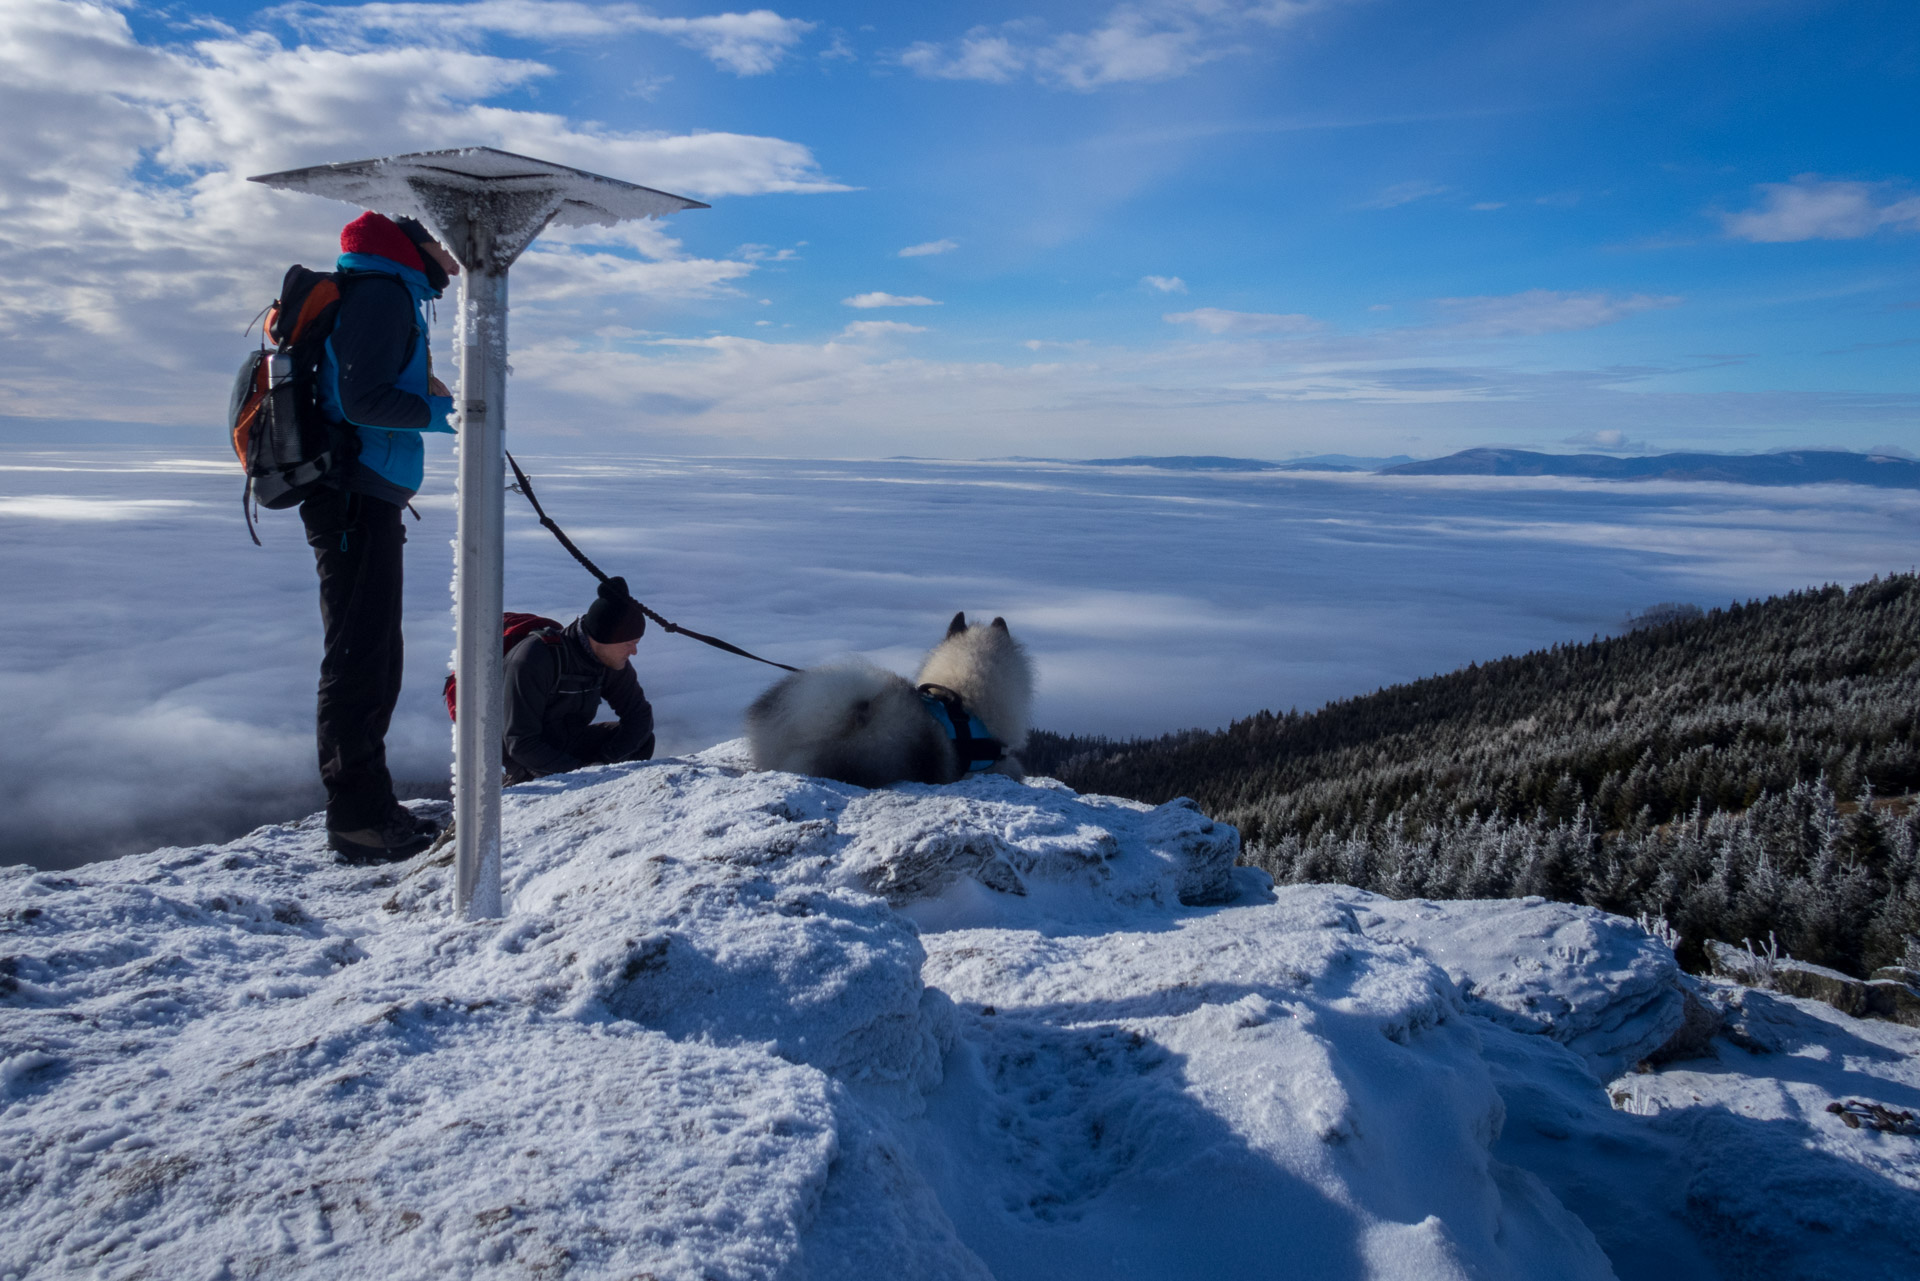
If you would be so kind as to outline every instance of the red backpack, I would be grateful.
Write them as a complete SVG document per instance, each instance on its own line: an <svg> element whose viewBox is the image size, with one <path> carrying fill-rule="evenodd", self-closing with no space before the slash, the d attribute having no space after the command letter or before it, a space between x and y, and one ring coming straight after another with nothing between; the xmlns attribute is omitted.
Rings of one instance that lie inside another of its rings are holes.
<svg viewBox="0 0 1920 1281"><path fill-rule="evenodd" d="M552 619L527 613L507 612L503 614L503 658L521 642L531 636L538 636L543 643L550 645L560 645L563 625ZM445 679L443 693L450 720L456 719L456 676L451 673Z"/></svg>

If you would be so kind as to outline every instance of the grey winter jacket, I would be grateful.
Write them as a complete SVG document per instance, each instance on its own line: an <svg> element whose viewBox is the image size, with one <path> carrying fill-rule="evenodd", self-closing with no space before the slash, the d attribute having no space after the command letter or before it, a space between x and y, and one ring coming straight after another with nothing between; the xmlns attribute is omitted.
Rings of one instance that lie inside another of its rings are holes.
<svg viewBox="0 0 1920 1281"><path fill-rule="evenodd" d="M630 664L614 671L593 655L578 618L559 634L558 643L547 643L552 633L530 636L516 645L504 662L507 711L503 748L510 761L536 776L567 772L593 762L581 756L581 736L593 720L603 698L619 718L619 726L595 753L596 760L624 760L653 734L653 711Z"/></svg>

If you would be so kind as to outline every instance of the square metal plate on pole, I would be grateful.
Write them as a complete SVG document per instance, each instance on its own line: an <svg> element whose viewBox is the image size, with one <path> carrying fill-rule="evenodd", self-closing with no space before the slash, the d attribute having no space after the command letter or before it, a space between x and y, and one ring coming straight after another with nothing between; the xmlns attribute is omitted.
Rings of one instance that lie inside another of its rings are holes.
<svg viewBox="0 0 1920 1281"><path fill-rule="evenodd" d="M324 165L252 177L250 182L337 199L386 214L418 217L461 264L458 518L455 573L457 712L455 735L456 910L470 920L501 916L500 788L504 703L501 640L504 539L504 413L507 364L507 273L521 252L549 225L604 225L710 206L654 189L490 148L474 147Z"/></svg>

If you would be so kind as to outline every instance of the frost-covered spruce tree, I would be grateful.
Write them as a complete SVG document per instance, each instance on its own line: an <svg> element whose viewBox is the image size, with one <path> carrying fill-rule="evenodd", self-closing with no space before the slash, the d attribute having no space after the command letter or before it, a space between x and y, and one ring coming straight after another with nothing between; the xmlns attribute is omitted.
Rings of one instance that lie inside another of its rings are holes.
<svg viewBox="0 0 1920 1281"><path fill-rule="evenodd" d="M1915 811L1903 822L1889 812L1877 817L1887 847L1886 876L1887 891L1875 911L1864 941L1864 964L1873 967L1892 964L1913 966L1920 961L1920 843L1915 828L1920 825L1920 811Z"/></svg>

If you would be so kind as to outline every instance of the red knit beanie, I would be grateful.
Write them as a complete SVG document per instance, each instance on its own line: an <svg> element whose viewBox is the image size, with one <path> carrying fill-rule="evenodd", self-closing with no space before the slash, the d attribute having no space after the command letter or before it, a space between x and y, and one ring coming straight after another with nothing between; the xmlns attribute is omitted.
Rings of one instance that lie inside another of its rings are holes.
<svg viewBox="0 0 1920 1281"><path fill-rule="evenodd" d="M415 270L424 271L425 265L419 250L401 228L384 216L369 210L344 227L340 239L342 253L370 254L380 256Z"/></svg>

